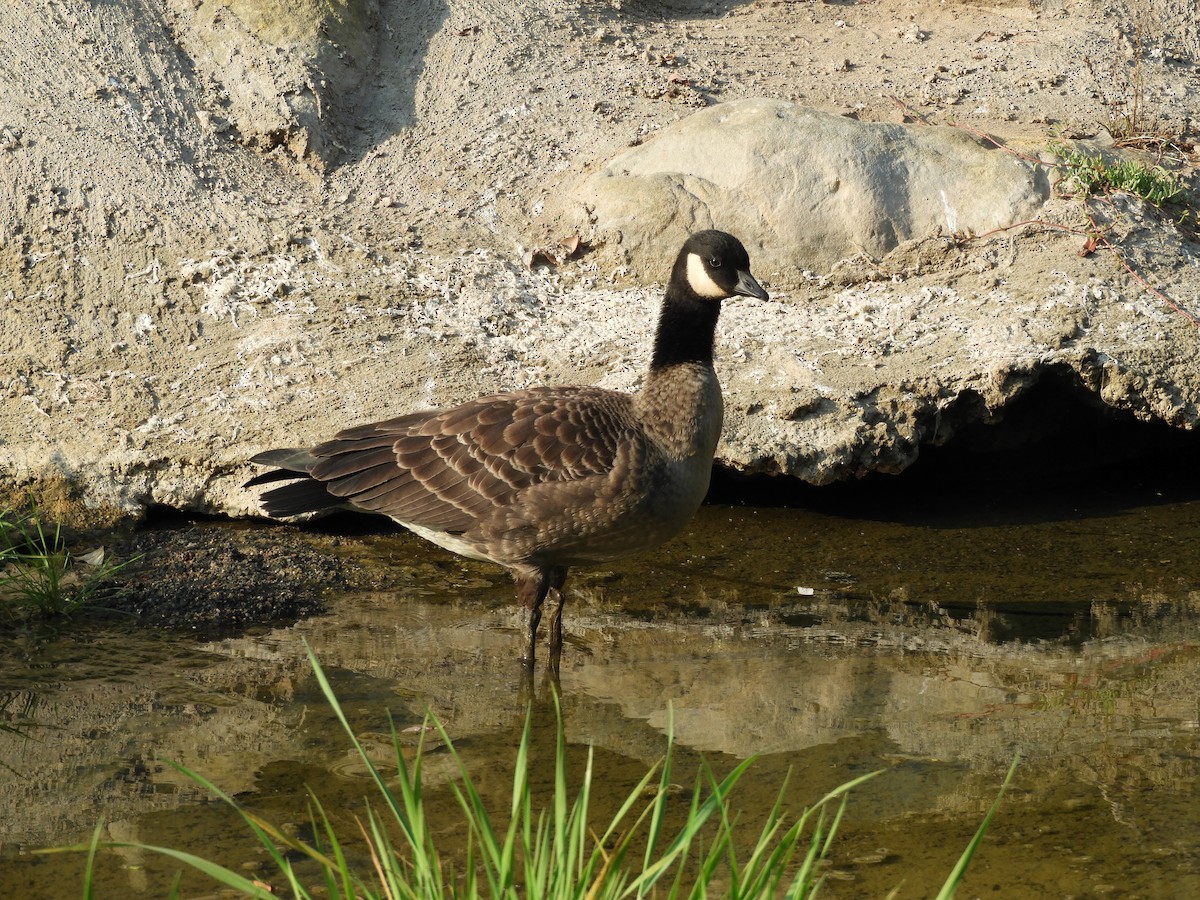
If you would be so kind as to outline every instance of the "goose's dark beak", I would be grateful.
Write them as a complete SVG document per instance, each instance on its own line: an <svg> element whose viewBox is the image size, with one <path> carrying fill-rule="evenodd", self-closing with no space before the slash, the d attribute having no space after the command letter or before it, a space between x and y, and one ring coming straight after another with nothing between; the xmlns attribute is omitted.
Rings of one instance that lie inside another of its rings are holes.
<svg viewBox="0 0 1200 900"><path fill-rule="evenodd" d="M759 299L765 300L769 298L767 291L761 287L761 286L749 271L743 270L738 270L738 280L733 290L735 294L752 297Z"/></svg>

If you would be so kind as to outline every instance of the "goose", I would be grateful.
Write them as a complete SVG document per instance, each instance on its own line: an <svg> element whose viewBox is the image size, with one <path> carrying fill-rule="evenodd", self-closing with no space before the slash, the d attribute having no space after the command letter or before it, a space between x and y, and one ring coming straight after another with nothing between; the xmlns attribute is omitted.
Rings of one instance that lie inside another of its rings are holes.
<svg viewBox="0 0 1200 900"><path fill-rule="evenodd" d="M636 394L589 386L545 386L487 395L451 408L425 410L346 429L311 448L273 449L252 456L251 463L275 467L248 480L246 487L288 482L261 492L260 503L269 517L282 518L346 508L385 515L419 536L460 555L505 566L515 578L523 632L521 660L532 668L543 604L550 603L549 654L556 668L562 646L563 591L569 567L601 563L657 547L683 530L706 496L723 417L723 399L713 364L714 336L722 301L737 294L766 300L768 295L751 273L747 251L738 239L722 231L706 230L688 236L676 259L662 300L649 372Z"/></svg>

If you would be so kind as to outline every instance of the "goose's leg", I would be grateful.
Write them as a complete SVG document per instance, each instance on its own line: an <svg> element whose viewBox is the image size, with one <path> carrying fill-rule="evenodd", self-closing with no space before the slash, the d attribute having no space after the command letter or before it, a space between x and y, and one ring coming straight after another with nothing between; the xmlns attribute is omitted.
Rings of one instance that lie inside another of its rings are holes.
<svg viewBox="0 0 1200 900"><path fill-rule="evenodd" d="M536 636L542 614L542 605L550 588L549 571L540 569L532 569L513 573L517 579L517 593L521 608L523 643L521 658L526 666L532 668L535 663L535 648Z"/></svg>
<svg viewBox="0 0 1200 900"><path fill-rule="evenodd" d="M549 649L551 664L557 666L562 648L562 615L565 598L563 589L568 573L567 567L555 567L549 571L549 589L547 593L547 598L551 604L551 619L549 629Z"/></svg>

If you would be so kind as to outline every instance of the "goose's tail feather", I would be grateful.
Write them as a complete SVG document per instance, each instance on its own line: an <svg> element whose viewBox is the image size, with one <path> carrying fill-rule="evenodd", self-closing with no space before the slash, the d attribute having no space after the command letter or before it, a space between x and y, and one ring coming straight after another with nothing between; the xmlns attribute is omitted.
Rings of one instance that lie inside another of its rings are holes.
<svg viewBox="0 0 1200 900"><path fill-rule="evenodd" d="M259 497L264 510L272 518L285 518L304 514L329 512L345 506L345 499L329 493L324 483L310 477L309 473L317 461L307 449L288 448L266 451L251 458L252 463L277 467L253 477L245 483L246 488L283 481L291 482L266 491Z"/></svg>

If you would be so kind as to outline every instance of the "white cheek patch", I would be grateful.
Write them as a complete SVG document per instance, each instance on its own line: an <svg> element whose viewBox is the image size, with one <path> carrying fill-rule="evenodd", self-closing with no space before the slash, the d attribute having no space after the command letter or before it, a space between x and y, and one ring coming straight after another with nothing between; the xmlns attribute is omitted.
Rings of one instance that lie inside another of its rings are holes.
<svg viewBox="0 0 1200 900"><path fill-rule="evenodd" d="M715 282L706 270L704 261L698 254L689 253L687 260L687 279L690 287L698 296L715 299L725 298L729 296L730 292Z"/></svg>

